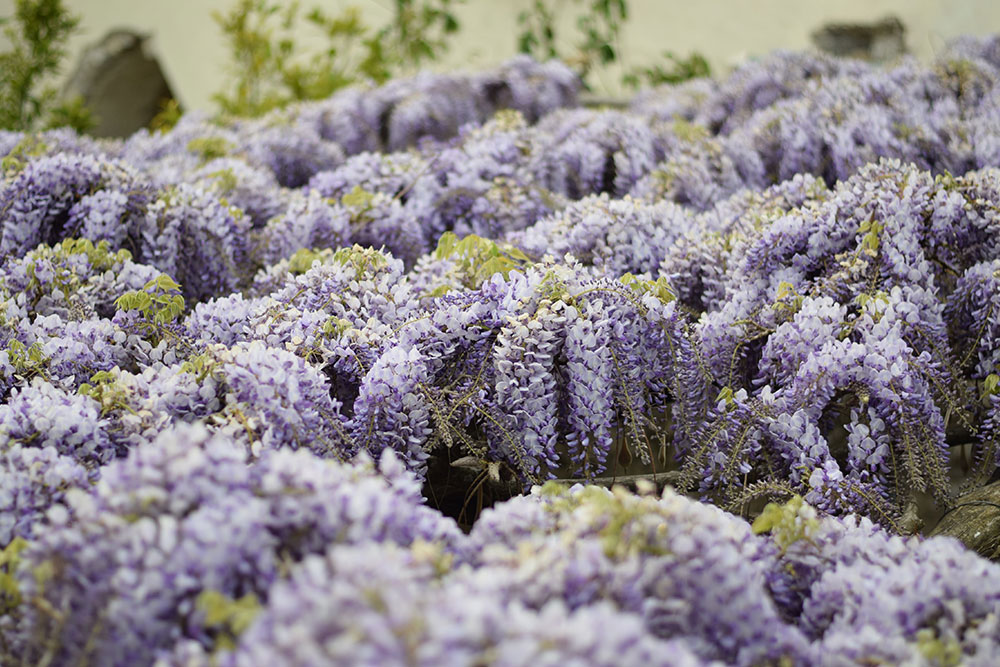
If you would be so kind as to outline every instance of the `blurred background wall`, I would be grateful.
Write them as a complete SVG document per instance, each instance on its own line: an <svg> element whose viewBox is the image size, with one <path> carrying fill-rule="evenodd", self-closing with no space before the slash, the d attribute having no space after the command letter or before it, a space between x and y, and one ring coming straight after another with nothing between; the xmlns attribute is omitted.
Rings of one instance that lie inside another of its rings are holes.
<svg viewBox="0 0 1000 667"><path fill-rule="evenodd" d="M893 13L906 25L906 45L915 56L928 61L949 39L962 34L982 35L1000 31L1000 0L838 0L834 3L799 0L629 0L630 15L620 47L622 68L651 62L666 48L682 56L696 50L705 55L717 74L743 59L781 48L802 49L810 47L810 34L826 22L871 22ZM212 94L223 84L227 54L211 12L228 10L233 4L230 0L66 0L67 7L82 18L79 33L70 41L71 64L85 45L98 41L111 29L124 27L153 35L148 45L159 60L173 91L186 109L210 108ZM469 0L455 10L462 27L450 51L434 69L480 68L512 56L516 52L517 16L532 0ZM383 24L392 13L390 0L304 0L303 6L320 5L333 11L350 4L360 7L368 24ZM619 93L617 67L595 81L603 93ZM12 14L14 0L0 0L0 16ZM574 15L566 15L568 38Z"/></svg>

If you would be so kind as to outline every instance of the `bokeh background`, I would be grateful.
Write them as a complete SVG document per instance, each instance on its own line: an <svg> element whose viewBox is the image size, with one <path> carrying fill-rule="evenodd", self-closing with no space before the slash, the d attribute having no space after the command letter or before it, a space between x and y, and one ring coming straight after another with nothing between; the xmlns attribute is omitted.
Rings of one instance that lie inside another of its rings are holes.
<svg viewBox="0 0 1000 667"><path fill-rule="evenodd" d="M893 14L905 24L908 50L926 62L950 39L961 34L982 35L1000 31L1000 3L995 0L839 0L833 3L796 0L629 0L630 17L623 31L619 63L595 79L595 88L606 94L620 93L619 70L654 61L665 48L682 55L699 50L718 74L737 62L778 49L802 49L810 47L810 33L827 22L871 22ZM67 0L66 5L82 19L78 33L69 41L70 64L87 44L100 40L108 30L125 27L152 35L147 47L156 55L178 100L186 109L209 109L212 94L225 84L227 52L219 27L211 18L212 11L227 11L234 3L230 0ZM516 53L517 17L533 0L468 0L454 10L462 26L449 52L431 68L438 70L478 68L495 64ZM391 0L311 0L302 4L323 7L333 12L352 4L360 8L364 20L373 26L385 23L392 14ZM563 33L569 38L579 8L567 2L569 11L559 18L567 24ZM0 0L0 15L11 15L14 0ZM302 42L307 44L310 36L303 33Z"/></svg>

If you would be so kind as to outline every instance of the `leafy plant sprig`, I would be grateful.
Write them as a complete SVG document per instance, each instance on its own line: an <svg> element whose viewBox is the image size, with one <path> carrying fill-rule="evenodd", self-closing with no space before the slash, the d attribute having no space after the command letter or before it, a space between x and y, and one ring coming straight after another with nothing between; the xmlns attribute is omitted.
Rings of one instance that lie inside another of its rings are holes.
<svg viewBox="0 0 1000 667"><path fill-rule="evenodd" d="M0 160L0 171L6 176L20 172L32 159L44 155L49 148L39 135L31 134L26 134L10 152Z"/></svg>
<svg viewBox="0 0 1000 667"><path fill-rule="evenodd" d="M254 593L249 593L237 599L233 599L221 592L210 590L205 590L200 593L195 601L195 608L205 615L205 624L218 632L215 644L217 649L231 649L235 647L235 640L252 622L262 608L260 601Z"/></svg>
<svg viewBox="0 0 1000 667"><path fill-rule="evenodd" d="M27 131L68 125L82 132L93 125L90 115L79 98L60 102L56 88L47 81L59 72L60 66L66 55L66 42L79 25L79 18L71 14L61 0L15 0L13 16L0 18L0 23L11 49L0 54L0 129Z"/></svg>
<svg viewBox="0 0 1000 667"><path fill-rule="evenodd" d="M20 340L14 339L8 345L9 361L14 370L14 375L26 380L36 376L47 377L47 370L50 359L45 356L40 342L36 342L29 346L25 346Z"/></svg>
<svg viewBox="0 0 1000 667"><path fill-rule="evenodd" d="M819 522L815 511L800 496L796 495L784 504L769 503L755 520L752 525L752 530L755 534L770 533L775 543L784 554L790 547L797 542L811 539L819 527Z"/></svg>
<svg viewBox="0 0 1000 667"><path fill-rule="evenodd" d="M709 63L701 53L693 52L685 58L678 55L671 51L664 51L661 56L667 65L656 63L651 65L634 67L622 77L622 83L627 87L638 89L641 85L656 86L667 84L676 84L696 78L705 78L711 76L711 69Z"/></svg>
<svg viewBox="0 0 1000 667"><path fill-rule="evenodd" d="M616 61L620 54L617 46L622 26L628 15L627 0L588 0L586 7L577 19L577 39L570 53L565 53L559 44L556 22L557 17L566 13L564 0L535 0L529 9L521 12L518 17L518 24L521 30L517 43L520 52L529 54L540 60L560 58L578 70L584 83L588 87L587 77L598 66L605 66ZM580 6L583 0L571 0L573 5Z"/></svg>
<svg viewBox="0 0 1000 667"><path fill-rule="evenodd" d="M628 16L628 4L625 0L533 0L531 7L518 15L518 25L521 31L517 38L517 50L541 60L557 58L572 66L579 72L585 87L591 90L594 86L589 76L605 67L622 60L624 55L620 46L621 33ZM633 67L621 77L621 84L634 89L644 84L653 86L668 83L679 83L694 78L711 76L710 66L702 54L695 52L684 58L666 50L662 55L665 65L655 63L651 65ZM560 38L557 26L558 18L568 12L567 3L579 7L573 44L567 48Z"/></svg>
<svg viewBox="0 0 1000 667"><path fill-rule="evenodd" d="M0 615L6 614L18 607L22 599L15 575L23 560L21 553L30 545L23 537L14 537L0 553Z"/></svg>
<svg viewBox="0 0 1000 667"><path fill-rule="evenodd" d="M530 260L524 253L514 246L506 243L500 243L471 234L459 239L455 233L449 231L442 235L434 252L434 258L440 260L449 259L453 260L464 285L471 289L475 289L495 274L500 273L506 278L512 270L522 268L530 264ZM442 286L428 296L439 296L448 290L447 286Z"/></svg>
<svg viewBox="0 0 1000 667"><path fill-rule="evenodd" d="M120 376L116 369L112 371L99 371L92 376L89 383L82 383L77 392L93 399L101 406L101 416L117 411L129 412L134 414L135 410L130 405L130 392L118 382Z"/></svg>
<svg viewBox="0 0 1000 667"><path fill-rule="evenodd" d="M369 39L365 41L367 55L360 68L363 73L377 82L382 83L396 75L400 70L413 70L426 62L438 60L448 48L448 39L460 29L460 25L453 11L453 7L464 0L396 0L393 20L382 27Z"/></svg>
<svg viewBox="0 0 1000 667"><path fill-rule="evenodd" d="M336 14L329 14L315 6L302 15L300 2L285 4L266 0L240 0L228 13L213 12L213 17L229 43L233 84L213 97L223 113L241 116L256 116L297 101L323 99L339 89L365 79L380 83L437 58L447 49L449 37L460 29L453 7L463 0L395 0L394 19L375 31L364 23L357 7L348 7ZM320 51L305 50L296 42L295 35L301 33L302 19L326 43Z"/></svg>
<svg viewBox="0 0 1000 667"><path fill-rule="evenodd" d="M630 287L641 294L651 294L665 304L676 300L676 294L666 277L660 277L655 280L645 280L630 273L626 273L619 278L620 282Z"/></svg>
<svg viewBox="0 0 1000 667"><path fill-rule="evenodd" d="M184 299L180 292L180 285L166 274L161 275L145 284L143 290L127 292L118 298L115 303L119 310L126 311L138 310L147 319L154 323L165 324L172 321L184 312L185 304Z"/></svg>
<svg viewBox="0 0 1000 667"><path fill-rule="evenodd" d="M118 310L123 312L138 311L140 318L138 324L144 335L148 336L156 345L168 332L169 325L185 311L185 302L180 290L180 285L166 274L161 275L145 284L142 290L126 292L114 302Z"/></svg>

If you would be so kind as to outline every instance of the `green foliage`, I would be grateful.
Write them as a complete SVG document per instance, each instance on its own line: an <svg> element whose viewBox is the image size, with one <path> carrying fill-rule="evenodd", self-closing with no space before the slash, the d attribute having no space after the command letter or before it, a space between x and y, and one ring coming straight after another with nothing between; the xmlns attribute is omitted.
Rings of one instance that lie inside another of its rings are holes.
<svg viewBox="0 0 1000 667"><path fill-rule="evenodd" d="M334 317L330 317L324 324L322 331L323 337L330 339L336 339L342 337L344 333L353 328L353 323L345 319Z"/></svg>
<svg viewBox="0 0 1000 667"><path fill-rule="evenodd" d="M710 130L703 125L690 122L681 118L676 118L673 123L672 127L676 136L683 141L691 143L697 143L708 139L712 136Z"/></svg>
<svg viewBox="0 0 1000 667"><path fill-rule="evenodd" d="M962 664L963 654L962 644L955 638L939 638L933 629L924 628L916 632L916 639L917 649L927 662L927 664L939 667L955 667Z"/></svg>
<svg viewBox="0 0 1000 667"><path fill-rule="evenodd" d="M28 545L27 541L20 537L15 537L0 553L0 616L7 614L16 608L22 601L20 592L14 575L22 562L21 554Z"/></svg>
<svg viewBox="0 0 1000 667"><path fill-rule="evenodd" d="M601 517L601 527L598 531L605 555L613 560L626 560L639 554L664 555L669 554L662 542L668 528L669 519L652 486L640 490L639 494L633 493L621 486L615 486L610 493L602 487L589 486L573 494L562 483L549 481L542 486L541 493L549 501L545 506L548 511L558 514L572 514L582 510L583 517Z"/></svg>
<svg viewBox="0 0 1000 667"><path fill-rule="evenodd" d="M446 50L448 38L460 28L452 9L460 0L395 0L393 20L374 31L362 21L358 7L348 7L333 16L315 6L302 15L300 2L284 4L267 0L240 0L228 13L212 13L229 44L232 62L230 69L234 80L227 90L216 94L215 99L223 113L241 116L256 116L297 101L326 98L336 90L367 78L380 83L438 57ZM326 45L311 53L296 43L294 35L299 34L302 20Z"/></svg>
<svg viewBox="0 0 1000 667"><path fill-rule="evenodd" d="M506 243L500 243L471 234L459 239L455 233L448 231L441 236L433 258L440 260L450 259L454 262L462 284L466 287L475 289L495 274L500 273L507 279L511 270L524 268L530 263L530 259L516 247ZM439 296L448 291L448 286L442 286L428 296Z"/></svg>
<svg viewBox="0 0 1000 667"><path fill-rule="evenodd" d="M664 303L670 303L676 299L676 295L668 280L664 277L660 277L655 280L645 280L637 277L630 273L626 273L619 278L620 282L630 287L641 294L651 294Z"/></svg>
<svg viewBox="0 0 1000 667"><path fill-rule="evenodd" d="M61 62L66 56L65 46L69 37L76 29L79 19L71 14L60 0L15 0L14 15L0 20L4 26L4 33L11 46L11 50L0 53L0 129L24 131L68 125L82 132L93 125L90 116L79 99L60 102L55 88L46 81L58 73Z"/></svg>
<svg viewBox="0 0 1000 667"><path fill-rule="evenodd" d="M716 403L725 403L728 409L736 406L733 389L729 386L725 386L720 391L716 398Z"/></svg>
<svg viewBox="0 0 1000 667"><path fill-rule="evenodd" d="M85 254L94 271L103 272L113 269L116 265L133 259L129 250L121 249L112 253L109 243L105 240L99 241L96 246L91 240L83 238L79 239L67 238L52 247L53 254L56 259L67 259L73 255Z"/></svg>
<svg viewBox="0 0 1000 667"><path fill-rule="evenodd" d="M552 8L543 0L535 0L530 9L520 12L518 16L518 24L522 30L518 37L518 52L529 54L540 60L559 58L559 53L555 44L555 17Z"/></svg>
<svg viewBox="0 0 1000 667"><path fill-rule="evenodd" d="M207 162L213 159L224 157L233 151L235 147L231 142L221 137L202 137L191 140L187 145L187 150L200 155L201 159Z"/></svg>
<svg viewBox="0 0 1000 667"><path fill-rule="evenodd" d="M151 121L149 126L151 130L163 133L170 131L179 121L183 113L179 103L176 99L172 98L161 103L160 109Z"/></svg>
<svg viewBox="0 0 1000 667"><path fill-rule="evenodd" d="M207 590L201 592L196 599L195 603L196 609L205 615L205 625L218 631L216 638L216 647L220 649L231 649L235 647L235 640L252 622L263 607L254 593L249 593L235 600L220 592Z"/></svg>
<svg viewBox="0 0 1000 667"><path fill-rule="evenodd" d="M8 345L7 349L9 357L9 362L13 368L16 376L26 379L39 375L45 377L49 360L44 354L40 342L33 343L30 347L26 347L21 341L14 339Z"/></svg>
<svg viewBox="0 0 1000 667"><path fill-rule="evenodd" d="M312 249L302 248L293 254L289 261L288 271L294 275L301 275L306 273L312 266L315 261L320 260L323 256L323 251L318 249Z"/></svg>
<svg viewBox="0 0 1000 667"><path fill-rule="evenodd" d="M214 179L212 184L215 190L221 193L231 193L237 189L239 185L239 181L232 169L224 168L207 174L207 177Z"/></svg>
<svg viewBox="0 0 1000 667"><path fill-rule="evenodd" d="M588 76L602 68L622 60L623 55L620 43L621 31L628 17L628 0L533 0L531 7L518 15L518 24L521 31L517 38L517 47L520 52L529 54L540 60L555 58L561 59L579 72L586 88L592 88ZM684 58L666 50L662 55L666 65L655 63L648 66L634 67L622 76L622 84L637 89L641 84L652 85L681 82L694 78L711 76L710 67L704 56L696 52ZM569 47L564 44L557 29L558 18L569 12L568 3L576 8L576 31Z"/></svg>
<svg viewBox="0 0 1000 667"><path fill-rule="evenodd" d="M127 389L117 382L119 377L116 371L99 371L92 376L89 383L84 383L78 388L78 393L89 397L100 404L102 417L112 412L119 411L136 412L128 405L131 395Z"/></svg>
<svg viewBox="0 0 1000 667"><path fill-rule="evenodd" d="M69 98L61 100L51 107L47 118L44 124L44 129L49 129L61 127L70 127L82 133L94 128L97 122L82 96L77 95Z"/></svg>
<svg viewBox="0 0 1000 667"><path fill-rule="evenodd" d="M378 202L388 196L384 194L367 191L357 184L350 192L346 193L340 198L340 202L347 210L350 216L350 223L355 229L360 229L374 221Z"/></svg>
<svg viewBox="0 0 1000 667"><path fill-rule="evenodd" d="M752 524L752 530L754 534L770 533L775 544L780 548L783 553L791 546L797 542L810 539L820 525L815 512L800 496L796 495L789 500L785 504L769 503Z"/></svg>
<svg viewBox="0 0 1000 667"><path fill-rule="evenodd" d="M889 303L889 296L885 291L878 290L874 292L863 292L858 295L855 300L859 307L863 309L868 308L873 309L880 305L886 307Z"/></svg>
<svg viewBox="0 0 1000 667"><path fill-rule="evenodd" d="M443 577L453 570L455 563L455 556L447 550L444 545L438 542L430 542L418 537L409 547L415 562L432 564L436 577Z"/></svg>
<svg viewBox="0 0 1000 667"><path fill-rule="evenodd" d="M875 256L878 252L880 245L880 236L884 225L880 222L871 220L861 222L858 231L863 235L860 246L863 251L870 256Z"/></svg>
<svg viewBox="0 0 1000 667"><path fill-rule="evenodd" d="M793 285L789 282L781 281L778 286L774 308L777 312L786 311L789 317L800 310L804 300L804 296L796 291Z"/></svg>
<svg viewBox="0 0 1000 667"><path fill-rule="evenodd" d="M530 9L521 12L518 17L518 24L521 30L517 43L520 52L529 54L540 60L558 58L577 69L586 86L588 75L598 66L605 66L616 61L620 56L618 46L620 31L628 13L626 0L586 0L585 10L577 16L575 39L570 52L566 53L560 45L556 24L557 17L565 14L565 2L558 0L534 0ZM585 0L571 0L573 5L579 7Z"/></svg>
<svg viewBox="0 0 1000 667"><path fill-rule="evenodd" d="M139 311L146 321L154 325L164 325L173 321L183 313L185 308L185 302L180 293L180 286L166 274L161 275L145 284L142 290L126 292L117 299L115 304L118 309L125 312L134 311Z"/></svg>
<svg viewBox="0 0 1000 667"><path fill-rule="evenodd" d="M333 254L333 260L343 265L349 265L353 267L359 277L372 270L376 270L383 267L387 264L387 259L381 252L375 249L361 246L356 244L354 246L340 248Z"/></svg>
<svg viewBox="0 0 1000 667"><path fill-rule="evenodd" d="M661 55L668 65L667 67L657 63L647 66L633 68L621 78L624 85L633 88L638 88L643 84L651 86L680 83L691 79L711 77L711 69L707 61L702 54L695 52L691 53L687 58L683 58L670 51L666 51Z"/></svg>
<svg viewBox="0 0 1000 667"><path fill-rule="evenodd" d="M47 144L41 140L40 136L32 134L27 134L21 140L0 162L0 170L5 176L19 172L34 158L44 155L48 148Z"/></svg>
<svg viewBox="0 0 1000 667"><path fill-rule="evenodd" d="M214 373L219 364L217 358L211 354L206 352L191 357L181 365L181 372L187 373L193 375L197 378L197 382L202 382L205 378Z"/></svg>
<svg viewBox="0 0 1000 667"><path fill-rule="evenodd" d="M376 194L365 190L359 185L355 185L352 190L341 197L341 202L344 206L360 212L371 210Z"/></svg>
<svg viewBox="0 0 1000 667"><path fill-rule="evenodd" d="M998 394L1000 394L1000 377L996 374L989 374L984 380L982 384L981 395L981 399L985 401L991 396Z"/></svg>
<svg viewBox="0 0 1000 667"><path fill-rule="evenodd" d="M126 261L131 260L131 253L124 249L112 252L107 241L100 241L96 246L88 239L71 239L65 239L52 247L43 244L28 254L25 259L25 268L29 281L25 290L35 304L44 294L59 291L66 297L77 291L89 277L87 267L83 266L78 261L69 261L72 256L86 255L92 273L103 273ZM42 282L36 277L40 264L47 265L46 278ZM81 268L86 274L80 274Z"/></svg>
<svg viewBox="0 0 1000 667"><path fill-rule="evenodd" d="M452 8L463 0L395 0L394 19L374 33L373 38L365 42L368 53L360 68L362 72L377 82L382 83L395 75L401 70L414 69L427 62L437 60L448 48L448 39L459 30L460 26Z"/></svg>

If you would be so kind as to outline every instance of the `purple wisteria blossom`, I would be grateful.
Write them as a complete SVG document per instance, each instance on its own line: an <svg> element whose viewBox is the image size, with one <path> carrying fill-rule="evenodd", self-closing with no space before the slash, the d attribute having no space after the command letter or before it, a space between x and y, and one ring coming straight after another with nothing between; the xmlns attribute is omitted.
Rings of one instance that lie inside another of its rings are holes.
<svg viewBox="0 0 1000 667"><path fill-rule="evenodd" d="M420 504L417 483L390 454L383 457L378 468L365 459L349 465L324 462L308 452L267 452L248 465L246 449L229 439L196 426L172 429L105 470L100 483L92 491L80 489L68 491L63 503L48 511L44 529L23 555L34 564L49 563L46 577L34 578L29 571L17 582L24 597L41 596L57 611L73 612L65 624L56 624L43 612L26 608L11 636L22 659L32 660L46 650L55 650L59 660L70 661L88 653L105 665L150 664L156 654L187 638L210 646L213 633L197 601L202 593L212 592L236 598L253 593L262 601L288 565L333 544L397 543L406 546L419 539L440 544L449 554L462 554L464 540L455 523Z"/></svg>

